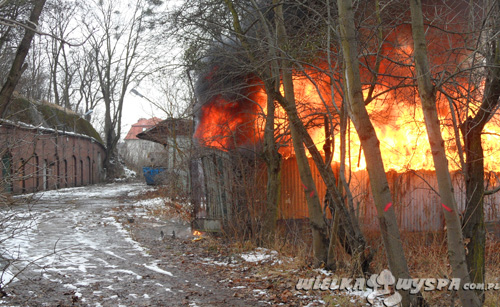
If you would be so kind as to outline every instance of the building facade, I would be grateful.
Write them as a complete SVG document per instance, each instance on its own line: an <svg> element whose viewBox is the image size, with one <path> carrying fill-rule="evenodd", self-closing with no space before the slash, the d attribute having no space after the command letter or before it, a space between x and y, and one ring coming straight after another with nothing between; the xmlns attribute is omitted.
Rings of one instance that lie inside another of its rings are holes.
<svg viewBox="0 0 500 307"><path fill-rule="evenodd" d="M106 151L99 136L90 123L74 112L47 103L41 104L19 99L13 102L9 115L0 120L0 192L18 194L69 187L81 186L100 182L105 179L105 172L103 166Z"/></svg>
<svg viewBox="0 0 500 307"><path fill-rule="evenodd" d="M161 146L161 151L150 152L150 158L156 163L151 166L159 166L164 169L162 181L163 184L167 184L180 191L188 192L189 188L189 163L191 156L192 146L193 120L182 118L168 118L158 123L154 126L138 134L137 137L143 141L157 146Z"/></svg>
<svg viewBox="0 0 500 307"><path fill-rule="evenodd" d="M141 118L130 129L119 148L120 153L124 161L129 168L134 170L139 173L142 172L142 167L147 166L159 166L163 164L163 156L164 148L162 145L137 138L137 135L153 127L161 121L161 119L154 117L149 119Z"/></svg>
<svg viewBox="0 0 500 307"><path fill-rule="evenodd" d="M103 166L103 160L105 156L105 149L103 145L89 136L70 133L44 128L35 128L27 126L10 124L3 122L0 127L0 138L2 162L1 180L4 192L11 192L15 194L45 190L86 185L102 181L104 177Z"/></svg>

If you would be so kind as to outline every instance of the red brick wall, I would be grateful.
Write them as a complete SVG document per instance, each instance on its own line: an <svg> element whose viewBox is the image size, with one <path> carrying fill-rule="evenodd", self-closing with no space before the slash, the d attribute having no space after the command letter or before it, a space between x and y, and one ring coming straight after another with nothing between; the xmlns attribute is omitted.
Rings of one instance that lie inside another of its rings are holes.
<svg viewBox="0 0 500 307"><path fill-rule="evenodd" d="M0 128L0 176L1 190L12 192L15 194L60 188L86 185L102 181L104 176L102 168L105 151L104 146L92 138L75 134L58 132L42 128L27 128L2 124Z"/></svg>

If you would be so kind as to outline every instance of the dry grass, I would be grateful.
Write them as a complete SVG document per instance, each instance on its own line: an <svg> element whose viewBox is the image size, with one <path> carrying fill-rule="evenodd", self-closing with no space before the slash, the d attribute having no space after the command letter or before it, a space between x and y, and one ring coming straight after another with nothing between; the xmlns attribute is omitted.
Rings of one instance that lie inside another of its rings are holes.
<svg viewBox="0 0 500 307"><path fill-rule="evenodd" d="M359 297L349 295L345 293L340 293L336 295L325 295L323 298L324 303L325 301L326 306L334 306L351 307L366 306L367 304L365 300Z"/></svg>
<svg viewBox="0 0 500 307"><path fill-rule="evenodd" d="M233 227L240 227L239 232L231 228L224 234L218 237L207 236L202 242L206 251L222 254L237 254L247 252L261 246L277 251L280 256L288 259L274 269L279 269L281 273L288 272L290 280L297 277L297 273L314 276L319 274L312 269L312 256L310 227L307 222L289 221L280 221L275 236L269 240L262 240L259 227L259 221L254 221L256 227L247 232L241 232L242 225L249 222L242 216ZM451 278L451 268L448 261L446 233L442 232L414 233L403 233L401 237L411 276L415 278ZM184 199L175 200L171 196L174 192L165 187L159 187L137 196L137 200L161 197L165 200L165 206L154 210L153 214L169 218L175 217L189 220L191 207L185 206L188 202ZM486 251L486 283L500 283L500 242L491 235L487 238ZM366 233L367 240L372 249L376 251L371 266L372 273L378 273L388 268L387 260L379 233ZM459 306L459 301L455 293L451 293L447 291L422 292L425 298L431 306ZM335 250L335 255L337 266L336 277L352 277L353 272L351 258L341 247L337 246ZM329 295L324 292L324 299L328 306L364 306L365 302L359 302L351 297L342 295ZM500 291L487 291L484 306L500 306ZM263 267L261 275L271 274L268 267Z"/></svg>
<svg viewBox="0 0 500 307"><path fill-rule="evenodd" d="M414 278L451 278L451 268L448 260L446 235L444 232L438 233L406 233L402 234L403 245L411 276ZM500 283L500 242L492 236L488 236L486 247L486 283ZM430 292L423 292L425 299L429 302L431 306L460 306L456 295L447 291L434 291ZM370 242L373 246L380 246L372 264L373 272L377 273L388 267L383 247L380 242L380 237L375 234L369 234ZM500 291L487 291L484 306L500 306Z"/></svg>
<svg viewBox="0 0 500 307"><path fill-rule="evenodd" d="M164 206L162 207L151 208L149 211L153 215L167 219L172 219L181 220L187 222L191 222L191 210L189 204L182 202L175 201L169 200L164 200Z"/></svg>
<svg viewBox="0 0 500 307"><path fill-rule="evenodd" d="M403 245L410 272L413 278L451 278L451 268L448 261L446 232L434 233L406 233L402 234ZM302 271L311 271L312 252L309 243L309 234L302 232L295 232L295 235L281 233L281 238L277 237L274 244L268 247L280 252L280 254L291 256L294 260L286 265L285 269L292 272L298 269ZM492 236L488 236L486 247L486 283L500 283L500 242ZM370 245L377 251L371 266L372 272L377 273L388 267L383 245L379 234L371 233L366 236ZM457 294L447 291L433 291L422 293L431 306L460 306ZM336 248L337 267L336 276L341 277L352 277L352 266L349 255L340 248ZM358 300L350 296L336 294L332 295L325 294L324 299L328 306L365 306L366 302ZM484 306L500 306L500 291L487 291ZM318 274L313 272L310 278Z"/></svg>
<svg viewBox="0 0 500 307"><path fill-rule="evenodd" d="M164 206L158 207L153 207L149 209L149 210L152 215L167 219L176 219L181 220L187 222L191 222L191 215L192 209L187 199L183 197L177 197L176 191L167 186L159 186L152 190L145 191L134 197L134 200L138 201L159 198L163 199Z"/></svg>

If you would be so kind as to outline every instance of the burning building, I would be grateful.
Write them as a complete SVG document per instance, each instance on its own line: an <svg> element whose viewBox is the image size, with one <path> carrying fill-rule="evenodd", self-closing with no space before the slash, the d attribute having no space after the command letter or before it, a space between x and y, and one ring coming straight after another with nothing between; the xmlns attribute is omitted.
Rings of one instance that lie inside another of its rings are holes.
<svg viewBox="0 0 500 307"><path fill-rule="evenodd" d="M392 193L395 197L395 208L400 228L409 231L438 230L444 228L444 220L439 198L430 148L415 82L411 28L405 20L407 11L399 6L381 13L385 26L380 28L380 35L374 30L376 21L368 18L360 32L363 50L362 59L363 94L369 114L379 139L385 168L388 172ZM199 171L204 173L205 186L198 202L200 207L206 206L199 215L216 219L226 215L236 192L230 188L230 156L233 151L260 153L262 146L267 110L267 92L256 66L249 70L250 60L242 57L244 47L232 45L213 48L208 67L199 77L195 138L201 148L210 148L209 153L201 156ZM298 56L293 64L294 92L299 116L320 151L325 155L325 149L332 152L331 163L338 171L341 163L345 165L345 172L354 201L357 216L366 229L377 229L376 213L373 203L362 147L352 124L347 124L345 131L341 131L340 119L345 108L343 90L345 86L341 71L342 61L335 43L317 45L314 36L309 43L315 47ZM462 123L477 113L483 94L484 81L481 81L481 70L475 68L473 61L477 61L468 50L474 39L465 29L469 26L465 20L446 15L427 32L433 73L440 84L438 96L438 109L457 201L461 210L465 207L465 185L463 177L463 137L459 132ZM308 217L307 205L295 162L286 112L277 106L274 131L276 144L283 159L279 208L279 217L283 219L299 219ZM498 160L500 125L496 114L485 127L482 137L487 187L493 187L499 184L496 174L500 167ZM499 204L500 196L493 194L484 197L486 221L500 220ZM324 199L326 190L317 169L311 164L319 196ZM293 23L297 19L292 19L287 26L297 35L312 30ZM454 16L464 13L463 2L454 1ZM248 35L263 40L249 21ZM291 45L303 43L300 48L307 49L309 45L292 39ZM299 9L290 9L289 14L296 16ZM265 178L259 178L260 186L265 188ZM467 71L474 71L474 81L470 76ZM393 18L396 11L401 19Z"/></svg>

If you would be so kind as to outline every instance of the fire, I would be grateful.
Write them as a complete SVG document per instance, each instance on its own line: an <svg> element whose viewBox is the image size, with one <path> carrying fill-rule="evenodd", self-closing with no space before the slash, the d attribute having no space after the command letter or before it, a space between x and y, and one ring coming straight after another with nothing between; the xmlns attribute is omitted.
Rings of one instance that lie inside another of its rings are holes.
<svg viewBox="0 0 500 307"><path fill-rule="evenodd" d="M386 169L401 172L409 170L433 170L433 163L422 111L418 98L414 96L415 102L411 104L405 101L399 101L388 93L373 100L367 107L379 139L382 156ZM256 114L240 113L234 103L223 101L220 97L203 109L202 120L199 124L194 136L206 146L227 150L243 144L259 142L262 138L264 129L267 97L262 88L257 101L262 112ZM311 127L308 129L318 149L322 152L325 141L325 134L324 127L318 121L317 114L324 114L326 109L324 101L329 98L327 93L318 93L317 88L309 81L302 79L294 82L299 114L304 122L309 122ZM439 104L442 124L442 133L445 140L451 170L460 170L460 166L454 130L449 127L451 116L447 103L440 99ZM486 127L483 141L485 152L485 168L492 170L500 169L500 160L496 154L500 149L497 144L500 134L500 124L491 121ZM366 169L366 165L360 143L352 123L349 128L349 151L347 164L354 170ZM276 111L275 133L284 133L287 128L287 119L284 111L279 106ZM280 148L281 153L286 157L290 156L294 153L288 138L284 138L286 142ZM335 145L333 161L340 161L340 147ZM340 144L340 136L336 132L334 144ZM367 95L367 89L363 94Z"/></svg>
<svg viewBox="0 0 500 307"><path fill-rule="evenodd" d="M393 43L383 47L385 53L391 57L392 61L384 60L380 61L380 75L376 85L372 91L367 87L363 92L365 99L370 98L367 109L379 139L382 156L386 170L402 172L409 170L433 170L433 162L422 111L417 91L413 82L412 52L411 41L405 33L408 29L402 29L391 37ZM194 136L203 145L225 150L251 144L257 144L262 141L267 110L267 97L262 85L250 78L248 83L251 90L244 100L229 100L220 95L215 96L203 106L199 116L200 120ZM325 143L324 114L331 114L333 118L334 134L333 162L340 160L340 137L338 127L338 111L342 97L336 93L332 95L332 91L341 91L330 87L329 77L316 72L297 73L294 80L294 90L299 115L306 126L318 149L322 151ZM438 93L438 114L440 118L443 136L451 170L460 170L461 166L458 151L457 140L449 100L443 95ZM486 125L483 137L483 146L485 154L485 167L489 170L500 170L499 142L500 134L500 123L494 119ZM366 165L362 149L353 124L350 123L347 137L348 143L347 164L353 171L365 169ZM281 154L286 158L294 154L288 133L288 120L283 109L276 107L275 134L285 136L278 139ZM456 97L451 97L457 104L470 105L461 98L472 95L474 100L472 107L481 99L481 89L469 89L465 80L460 90L454 89ZM445 51L436 49L445 47L434 47L432 54L438 54ZM472 115L473 110L467 109L468 115ZM411 83L401 84L401 79ZM460 134L458 142L464 142ZM365 79L370 80L365 70ZM388 77L392 75L400 78ZM463 113L461 120L465 119Z"/></svg>
<svg viewBox="0 0 500 307"><path fill-rule="evenodd" d="M201 114L202 121L198 125L194 137L202 141L206 146L224 149L234 148L246 141L254 141L251 133L247 133L248 123L252 119L240 109L238 104L234 102L228 101L218 95L208 104L202 107Z"/></svg>
<svg viewBox="0 0 500 307"><path fill-rule="evenodd" d="M194 236L202 236L202 232L195 230L194 230L192 234Z"/></svg>

